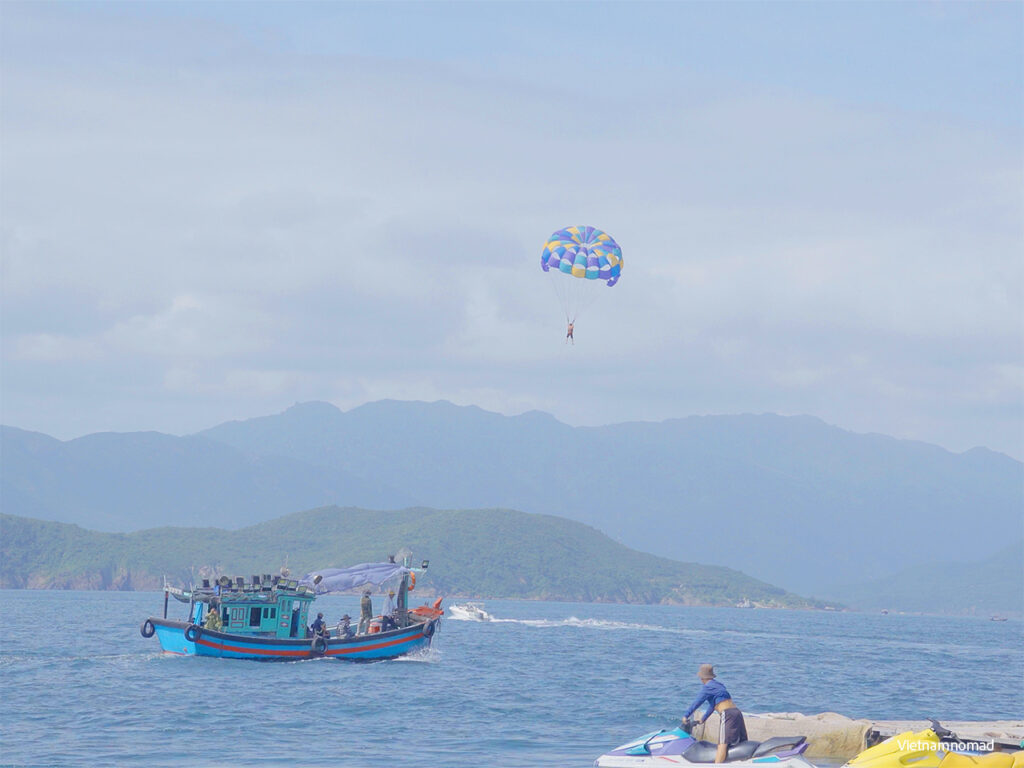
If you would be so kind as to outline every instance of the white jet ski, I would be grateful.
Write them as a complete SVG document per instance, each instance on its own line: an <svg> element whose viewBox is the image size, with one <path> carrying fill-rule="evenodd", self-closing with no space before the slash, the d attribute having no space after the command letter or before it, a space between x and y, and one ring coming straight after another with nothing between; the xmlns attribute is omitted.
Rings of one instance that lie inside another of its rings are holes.
<svg viewBox="0 0 1024 768"><path fill-rule="evenodd" d="M644 768L648 766L693 766L714 764L718 744L694 739L689 731L680 726L651 733L621 746L599 757L594 764L597 768ZM735 768L815 768L802 754L808 747L805 736L790 737L774 737L762 742L748 740L732 746L728 749L726 763Z"/></svg>

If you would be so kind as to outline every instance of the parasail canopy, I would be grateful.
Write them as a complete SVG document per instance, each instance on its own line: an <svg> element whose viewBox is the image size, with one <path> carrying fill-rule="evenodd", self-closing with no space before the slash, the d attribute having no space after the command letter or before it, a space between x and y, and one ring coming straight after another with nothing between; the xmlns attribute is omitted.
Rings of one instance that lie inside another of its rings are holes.
<svg viewBox="0 0 1024 768"><path fill-rule="evenodd" d="M541 260L542 269L546 272L555 269L571 277L590 280L604 279L609 287L614 286L620 277L623 264L622 252L619 246L611 236L599 229L588 226L572 226L557 231L550 236L543 249Z"/></svg>
<svg viewBox="0 0 1024 768"><path fill-rule="evenodd" d="M335 592L348 592L369 584L378 586L392 578L401 574L410 572L410 568L394 563L365 563L341 569L324 569L312 572L304 577L300 582L312 586L317 594L325 594ZM323 577L318 583L314 583L317 576Z"/></svg>

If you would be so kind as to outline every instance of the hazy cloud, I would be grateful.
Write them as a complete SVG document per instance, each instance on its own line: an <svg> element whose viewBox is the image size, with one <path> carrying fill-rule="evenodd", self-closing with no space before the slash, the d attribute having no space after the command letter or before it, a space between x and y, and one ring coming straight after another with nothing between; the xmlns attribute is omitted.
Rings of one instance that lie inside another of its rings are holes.
<svg viewBox="0 0 1024 768"><path fill-rule="evenodd" d="M67 437L101 429L188 431L316 398L347 406L382 397L453 400L508 412L540 408L575 424L739 411L808 412L849 428L937 441L958 451L979 443L1022 456L1022 130L986 94L949 75L951 112L940 109L943 93L922 94L897 66L888 88L864 92L877 73L835 69L805 83L785 63L715 68L653 29L645 48L624 29L619 61L561 53L538 60L536 41L448 50L441 30L434 49L421 40L369 53L364 38L387 20L360 6L336 13L306 6L295 10L338 30L335 44L274 15L274 6L239 6L224 13L101 6L6 6L2 100L3 422ZM626 276L579 320L576 348L565 348L559 307L539 267L539 250L548 232L571 223L593 223L612 233L626 250ZM972 62L977 80L1020 57L1020 34L986 47L991 22L981 17L922 20L945 31L946 56ZM459 17L481 34L497 28L502 7ZM907 26L880 56L924 37ZM1011 75L998 95L1020 104L1019 80ZM707 8L652 8L650 13L705 16ZM816 59L818 42L789 52Z"/></svg>

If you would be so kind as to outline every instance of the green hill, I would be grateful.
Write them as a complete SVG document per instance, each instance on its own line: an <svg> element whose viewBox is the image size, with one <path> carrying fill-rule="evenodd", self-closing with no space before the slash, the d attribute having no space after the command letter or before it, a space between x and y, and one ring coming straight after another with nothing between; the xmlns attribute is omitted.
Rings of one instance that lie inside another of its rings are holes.
<svg viewBox="0 0 1024 768"><path fill-rule="evenodd" d="M559 517L504 510L447 511L421 508L387 512L325 506L234 531L205 528L158 528L127 534L98 533L75 526L0 514L2 557L0 587L11 588L102 589L157 589L165 573L176 584L213 574L246 575L275 571L286 559L294 574L382 559L404 547L412 550L416 559L430 559L433 564L417 585L417 594L442 594L448 596L705 605L732 605L746 600L762 606L808 608L817 604L728 568L673 561L629 549L588 526Z"/></svg>

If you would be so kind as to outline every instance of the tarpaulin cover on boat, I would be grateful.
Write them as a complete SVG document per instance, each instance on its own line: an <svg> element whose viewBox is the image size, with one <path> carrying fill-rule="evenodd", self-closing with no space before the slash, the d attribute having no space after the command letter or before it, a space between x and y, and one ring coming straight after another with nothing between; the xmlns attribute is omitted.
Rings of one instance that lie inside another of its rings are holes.
<svg viewBox="0 0 1024 768"><path fill-rule="evenodd" d="M348 592L368 584L379 585L396 576L411 570L395 563L365 563L342 569L326 569L315 571L305 576L300 582L314 587L317 594L324 594L334 592ZM323 576L319 583L313 584L317 575Z"/></svg>

